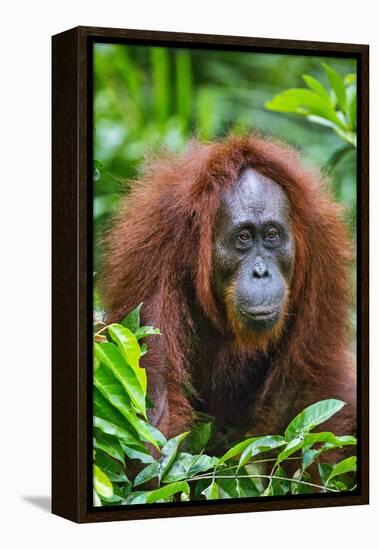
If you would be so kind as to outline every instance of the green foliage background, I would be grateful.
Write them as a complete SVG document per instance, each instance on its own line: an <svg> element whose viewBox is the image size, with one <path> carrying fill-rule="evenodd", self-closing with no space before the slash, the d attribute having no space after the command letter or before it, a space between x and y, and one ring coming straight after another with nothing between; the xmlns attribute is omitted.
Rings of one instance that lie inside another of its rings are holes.
<svg viewBox="0 0 378 550"><path fill-rule="evenodd" d="M137 176L145 158L163 149L179 151L184 149L189 139L211 140L228 134L258 131L284 140L301 151L305 159L319 166L330 178L336 200L346 205L345 214L351 235L355 239L356 193L356 68L354 60L298 56L103 44L96 44L94 52L94 244L95 272L100 268L102 253L101 236L122 194L127 193L131 180ZM283 435L268 435L237 442L221 457L208 455L215 427L212 419L199 420L190 433L179 434L169 440L148 422L147 408L152 405L147 395L146 371L139 366L139 360L148 350L148 337L159 338L159 330L139 325L139 306L119 324L104 325L99 300L95 293L94 341L94 505L129 504L306 493L353 490L356 486L356 456L350 456L333 465L323 462L323 452L355 445L355 438L348 435L338 437L329 432L312 433L313 429L338 412L344 403L333 399L313 404L291 421ZM287 464L294 460L299 467L294 474L287 474ZM136 477L128 467L136 461L139 472ZM269 474L264 467L271 465Z"/></svg>
<svg viewBox="0 0 378 550"><path fill-rule="evenodd" d="M142 162L148 154L165 148L179 152L193 136L206 140L222 137L232 131L239 133L257 130L282 139L300 149L306 159L330 173L336 198L347 207L346 216L354 236L356 193L356 150L329 127L313 122L311 118L290 112L275 112L267 108L273 97L288 88L307 88L302 75L314 77L330 92L331 86L322 62L344 77L356 73L356 62L352 59L323 58L312 56L285 55L137 46L131 45L96 44L94 51L94 152L95 160L94 209L96 236L102 231L122 192L127 191L127 181L137 176ZM97 237L95 243L95 263L98 268L101 255L101 246ZM293 109L298 114L304 109Z"/></svg>

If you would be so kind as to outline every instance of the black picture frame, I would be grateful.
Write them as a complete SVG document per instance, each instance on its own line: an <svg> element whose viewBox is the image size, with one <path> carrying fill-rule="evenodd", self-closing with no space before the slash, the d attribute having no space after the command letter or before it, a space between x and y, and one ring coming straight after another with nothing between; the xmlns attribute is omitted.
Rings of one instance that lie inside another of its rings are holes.
<svg viewBox="0 0 378 550"><path fill-rule="evenodd" d="M369 47L365 45L164 32L88 27L78 27L55 35L52 39L52 187L53 280L52 295L52 512L76 522L91 522L181 516L324 507L367 504L369 500L369 348L368 340L369 325L369 245L367 237L369 230ZM287 497L254 498L229 501L191 502L100 508L92 508L92 340L91 336L92 318L92 107L92 47L94 42L106 42L259 52L356 58L357 64L358 107L357 196L357 292L358 426L358 489L346 494L291 495Z"/></svg>

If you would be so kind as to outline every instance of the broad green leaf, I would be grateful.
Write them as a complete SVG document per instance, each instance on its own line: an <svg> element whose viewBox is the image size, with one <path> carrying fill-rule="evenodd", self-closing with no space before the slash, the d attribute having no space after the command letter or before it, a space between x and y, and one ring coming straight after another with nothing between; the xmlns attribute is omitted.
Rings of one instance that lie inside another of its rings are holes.
<svg viewBox="0 0 378 550"><path fill-rule="evenodd" d="M144 446L145 445L129 446L121 443L123 450L127 457L133 460L138 460L145 464L150 464L156 462L155 458L152 456Z"/></svg>
<svg viewBox="0 0 378 550"><path fill-rule="evenodd" d="M217 483L213 480L210 485L204 490L203 489L202 493L206 498L207 500L211 500L218 499L219 497L219 492Z"/></svg>
<svg viewBox="0 0 378 550"><path fill-rule="evenodd" d="M327 91L324 87L318 80L313 77L309 75L304 74L302 77L309 88L311 88L314 92L325 100L329 102L332 107L332 104Z"/></svg>
<svg viewBox="0 0 378 550"><path fill-rule="evenodd" d="M178 453L173 463L166 474L165 474L163 479L164 483L177 481L190 478L196 475L207 471L217 465L218 461L217 457L212 457L205 455L194 455L184 452L182 453Z"/></svg>
<svg viewBox="0 0 378 550"><path fill-rule="evenodd" d="M135 477L133 485L136 486L140 485L149 481L152 479L157 477L158 473L158 464L159 463L155 462L152 464L150 464L137 474L137 476Z"/></svg>
<svg viewBox="0 0 378 550"><path fill-rule="evenodd" d="M139 360L141 356L141 350L137 340L133 333L129 329L117 324L112 324L109 328L109 333L111 337L117 344L127 362L133 369L143 391L144 396L146 396L147 388L147 377L145 369L139 366Z"/></svg>
<svg viewBox="0 0 378 550"><path fill-rule="evenodd" d="M93 492L93 506L97 507L98 506L102 506L102 503L99 496L98 495L94 489Z"/></svg>
<svg viewBox="0 0 378 550"><path fill-rule="evenodd" d="M336 436L331 432L318 432L316 433L312 433L305 435L303 445L304 447L313 445L317 443L325 443L329 444L331 448L337 447L341 447L347 445L356 445L356 438L353 436Z"/></svg>
<svg viewBox="0 0 378 550"><path fill-rule="evenodd" d="M190 467L193 462L193 456L188 453L178 453L174 461L169 469L165 475L163 479L164 483L171 483L177 481L184 480L189 477L188 472Z"/></svg>
<svg viewBox="0 0 378 550"><path fill-rule="evenodd" d="M122 414L131 425L142 440L152 443L155 447L160 448L156 439L156 435L160 434L162 444L165 439L159 431L146 422L136 416L132 410L131 400L121 384L110 369L102 364L96 371L94 379L95 385L106 399Z"/></svg>
<svg viewBox="0 0 378 550"><path fill-rule="evenodd" d="M302 460L302 464L304 469L308 468L315 460L319 455L321 451L322 450L308 448L308 449L303 450Z"/></svg>
<svg viewBox="0 0 378 550"><path fill-rule="evenodd" d="M136 445L140 442L131 434L126 430L102 418L95 416L93 418L93 423L94 427L99 429L105 434L109 435L114 436L120 440L124 443L130 445Z"/></svg>
<svg viewBox="0 0 378 550"><path fill-rule="evenodd" d="M142 302L133 310L127 314L121 322L122 325L127 328L133 333L135 333L140 327L140 311L142 306Z"/></svg>
<svg viewBox="0 0 378 550"><path fill-rule="evenodd" d="M138 373L137 377L139 378L139 371L142 371L143 375L143 387L145 392L147 386L145 370L139 367L140 351L139 343L133 333L127 328L119 324L111 324L108 329L110 337L115 341L129 365L134 369L134 372Z"/></svg>
<svg viewBox="0 0 378 550"><path fill-rule="evenodd" d="M334 69L327 64L322 62L322 65L330 83L336 95L338 103L341 109L345 112L346 110L346 94L344 82L343 77Z"/></svg>
<svg viewBox="0 0 378 550"><path fill-rule="evenodd" d="M161 456L158 473L159 475L159 479L162 480L172 464L177 454L179 446L181 443L187 436L189 432L185 432L167 441L161 451Z"/></svg>
<svg viewBox="0 0 378 550"><path fill-rule="evenodd" d="M219 465L223 464L225 462L231 458L233 458L238 455L242 453L246 447L252 443L261 438L258 436L256 437L249 438L235 445L224 454L219 460Z"/></svg>
<svg viewBox="0 0 378 550"><path fill-rule="evenodd" d="M192 455L192 462L188 471L188 476L191 477L201 473L205 472L214 467L219 463L219 458L202 454L197 455Z"/></svg>
<svg viewBox="0 0 378 550"><path fill-rule="evenodd" d="M93 467L93 472L94 480L93 480L95 492L101 497L110 498L113 494L113 487L111 482L105 473L95 464Z"/></svg>
<svg viewBox="0 0 378 550"><path fill-rule="evenodd" d="M330 480L339 475L344 474L350 472L355 472L357 469L357 456L353 456L345 459L340 462L334 466L327 479L326 484L327 485L329 484Z"/></svg>
<svg viewBox="0 0 378 550"><path fill-rule="evenodd" d="M131 494L127 499L127 503L138 504L152 503L160 501L164 501L168 499L174 495L178 493L184 493L189 496L190 490L188 483L181 481L180 482L172 483L164 486L158 489L151 491L147 491L141 492L136 495Z"/></svg>
<svg viewBox="0 0 378 550"><path fill-rule="evenodd" d="M121 427L124 427L126 423L124 416L108 401L96 386L93 389L93 411L94 415L109 421L110 422ZM101 369L105 375L109 370L104 366L100 366L97 368ZM94 376L96 380L101 380L101 370L99 376L95 372ZM121 392L123 392L123 390L120 385Z"/></svg>
<svg viewBox="0 0 378 550"><path fill-rule="evenodd" d="M274 96L272 100L266 102L265 107L270 110L281 112L295 113L303 116L312 115L316 115L329 120L342 127L346 127L328 101L318 95L314 91L302 88L293 88L284 91Z"/></svg>
<svg viewBox="0 0 378 550"><path fill-rule="evenodd" d="M298 436L291 440L283 450L279 454L277 458L277 463L281 462L286 459L293 454L298 450L302 448L304 440L304 436L303 434L299 434Z"/></svg>
<svg viewBox="0 0 378 550"><path fill-rule="evenodd" d="M239 479L235 478L231 478L229 479L217 479L216 482L218 486L219 498L232 498L253 497L260 496L261 492L256 487L254 482L257 480L244 478ZM228 475L231 475L235 472L233 471Z"/></svg>
<svg viewBox="0 0 378 550"><path fill-rule="evenodd" d="M136 375L134 370L128 363L122 355L118 348L112 343L107 342L105 343L95 343L94 345L95 353L98 359L110 369L122 385L127 393L136 409L146 418L146 412L145 393Z"/></svg>
<svg viewBox="0 0 378 550"><path fill-rule="evenodd" d="M159 329L156 329L151 326L143 326L138 329L137 330L134 335L137 340L153 335L160 335L161 333Z"/></svg>
<svg viewBox="0 0 378 550"><path fill-rule="evenodd" d="M268 436L262 437L253 442L247 447L243 451L239 460L239 467L244 465L253 457L263 452L267 452L273 449L286 445L285 439L281 436Z"/></svg>
<svg viewBox="0 0 378 550"><path fill-rule="evenodd" d="M111 482L129 482L125 472L124 467L120 465L117 461L113 460L109 455L105 453L100 450L97 450L96 453L95 463L105 472Z"/></svg>
<svg viewBox="0 0 378 550"><path fill-rule="evenodd" d="M124 453L121 445L117 438L110 436L99 431L99 430L94 429L94 448L100 449L112 457L118 460L124 465Z"/></svg>
<svg viewBox="0 0 378 550"><path fill-rule="evenodd" d="M327 400L323 400L309 406L300 413L290 422L285 431L284 438L289 441L297 436L301 433L309 433L313 428L327 420L340 410L345 404L344 402L334 399L329 399Z"/></svg>

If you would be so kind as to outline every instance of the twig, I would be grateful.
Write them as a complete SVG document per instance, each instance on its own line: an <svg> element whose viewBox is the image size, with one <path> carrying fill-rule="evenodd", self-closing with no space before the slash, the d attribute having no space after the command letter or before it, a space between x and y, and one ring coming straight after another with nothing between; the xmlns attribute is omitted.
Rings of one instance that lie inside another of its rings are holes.
<svg viewBox="0 0 378 550"><path fill-rule="evenodd" d="M260 474L262 475L239 475L238 478L242 478L273 479L298 483L309 486L324 490L325 487L320 485L308 482L301 480L296 480L292 478L288 478L279 476L266 475ZM189 482L196 481L204 479L235 479L235 475L226 476L228 475L220 476L209 475L205 476L197 477L190 478L185 481ZM338 490L332 489L328 487L328 490L332 492L341 492Z"/></svg>

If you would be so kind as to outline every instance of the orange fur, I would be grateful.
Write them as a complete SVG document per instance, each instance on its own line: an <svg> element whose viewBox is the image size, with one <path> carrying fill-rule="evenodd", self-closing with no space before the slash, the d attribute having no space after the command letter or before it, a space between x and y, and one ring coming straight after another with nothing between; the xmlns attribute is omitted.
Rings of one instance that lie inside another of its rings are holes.
<svg viewBox="0 0 378 550"><path fill-rule="evenodd" d="M342 218L342 211L332 198L329 185L319 174L302 163L297 152L276 141L261 139L253 135L232 137L209 144L191 143L183 155L164 155L150 163L122 203L107 237L107 251L101 283L102 293L109 321L117 321L142 301L143 322L160 328L163 336L149 339L149 352L143 360L151 379L175 391L170 397L178 410L188 411L188 397L179 387L194 387L200 400L215 416L222 416L224 409L248 422L252 431L275 430L301 408L319 399L337 397L347 401L343 423L352 427L355 416L355 386L349 374L348 341L348 311L350 296L349 272L352 259L350 243ZM234 184L241 169L250 166L280 184L289 199L292 215L292 228L295 239L296 262L287 304L287 315L266 342L257 335L246 334L231 314L232 288L226 300L228 319L216 302L212 289L212 250L213 228L222 190ZM188 412L181 421L171 412L163 419L166 432L172 433L188 420ZM150 382L149 390L159 394L155 382ZM246 387L250 388L248 399L241 394Z"/></svg>
<svg viewBox="0 0 378 550"><path fill-rule="evenodd" d="M274 347L279 340L284 327L284 322L288 306L289 292L285 281L286 290L284 302L282 306L281 316L271 331L258 332L247 329L241 322L235 313L234 297L235 289L234 283L231 283L228 287L225 294L225 302L227 315L228 325L230 329L235 336L235 345L242 351L250 350L254 352L256 351L267 352L270 347Z"/></svg>

